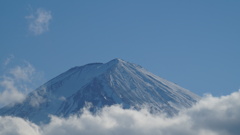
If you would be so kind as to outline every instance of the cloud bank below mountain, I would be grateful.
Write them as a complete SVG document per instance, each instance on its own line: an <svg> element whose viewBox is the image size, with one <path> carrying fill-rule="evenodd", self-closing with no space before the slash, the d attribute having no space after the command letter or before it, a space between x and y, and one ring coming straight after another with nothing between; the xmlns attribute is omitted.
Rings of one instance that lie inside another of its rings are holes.
<svg viewBox="0 0 240 135"><path fill-rule="evenodd" d="M216 97L209 95L202 98L196 105L189 109L183 110L176 116L172 118L168 118L161 114L150 114L146 108L139 111L128 109L122 109L121 106L115 106L105 107L96 114L94 115L90 113L87 109L83 109L83 114L70 116L69 118L63 118L55 116L50 116L51 120L49 124L41 125L37 125L21 118L8 116L4 117L0 117L0 134L3 135L13 134L24 135L50 135L54 134L65 135L67 134L76 135L82 134L87 135L93 135L97 134L102 135L120 135L124 134L139 135L157 135L155 134L164 135L193 135L191 134L200 135L237 135L240 133L239 129L240 121L240 91L238 91L226 96Z"/></svg>

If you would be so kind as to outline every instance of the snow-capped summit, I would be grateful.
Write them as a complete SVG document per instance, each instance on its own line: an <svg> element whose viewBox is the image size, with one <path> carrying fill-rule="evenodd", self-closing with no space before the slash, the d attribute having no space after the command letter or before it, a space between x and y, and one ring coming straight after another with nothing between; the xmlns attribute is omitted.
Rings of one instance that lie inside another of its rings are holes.
<svg viewBox="0 0 240 135"><path fill-rule="evenodd" d="M77 113L85 106L86 102L93 103L92 111L95 111L100 108L107 105L121 104L124 108L128 108L132 107L136 109L143 105L149 107L152 112L164 112L170 115L173 115L177 113L180 108L187 108L193 105L199 98L198 96L187 90L173 83L163 79L147 71L139 65L133 64L120 59L114 59L106 63L94 63L72 68L49 81L34 91L29 94L23 103L20 103L13 106L7 106L1 109L0 110L0 115L12 115L27 118L34 122L47 122L49 114L67 117L68 116Z"/></svg>
<svg viewBox="0 0 240 135"><path fill-rule="evenodd" d="M125 61L121 59L117 58L116 58L112 60L107 63L113 63L117 64L120 63L124 63Z"/></svg>

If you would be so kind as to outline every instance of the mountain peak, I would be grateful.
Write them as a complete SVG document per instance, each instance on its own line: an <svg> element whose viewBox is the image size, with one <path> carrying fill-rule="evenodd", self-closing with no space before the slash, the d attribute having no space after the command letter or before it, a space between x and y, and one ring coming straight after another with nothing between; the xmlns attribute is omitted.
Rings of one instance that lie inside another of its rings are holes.
<svg viewBox="0 0 240 135"><path fill-rule="evenodd" d="M114 59L106 63L108 64L112 64L111 65L122 63L126 63L124 60L117 58Z"/></svg>
<svg viewBox="0 0 240 135"><path fill-rule="evenodd" d="M129 64L131 64L121 59L117 58L114 59L108 62L103 64L104 67L108 69L110 68L114 68L126 66Z"/></svg>
<svg viewBox="0 0 240 135"><path fill-rule="evenodd" d="M124 62L125 61L119 58L116 58L110 61L120 62Z"/></svg>

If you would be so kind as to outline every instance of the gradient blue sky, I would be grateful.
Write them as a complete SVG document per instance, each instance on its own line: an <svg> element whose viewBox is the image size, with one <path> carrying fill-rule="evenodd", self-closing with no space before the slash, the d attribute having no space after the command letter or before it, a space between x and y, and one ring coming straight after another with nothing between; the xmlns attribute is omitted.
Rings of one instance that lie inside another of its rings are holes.
<svg viewBox="0 0 240 135"><path fill-rule="evenodd" d="M240 88L240 11L240 0L234 0L230 1L222 0L204 0L200 1L184 0L144 0L124 0L120 1L106 0L99 1L99 0L86 1L80 0L65 1L53 0L28 0L20 1L0 0L0 59L3 64L12 54L17 61L25 60L32 64L36 69L45 73L45 81L50 79L74 66L78 66L94 62L107 62L114 58L118 58L141 65L151 72L192 91L200 95L207 93L211 93L214 95L225 95L237 90ZM49 13L51 17L48 22L48 29L36 34L28 28L31 23L31 15L35 15L39 8ZM5 68L1 67L0 74L4 74ZM19 64L17 62L11 64Z"/></svg>

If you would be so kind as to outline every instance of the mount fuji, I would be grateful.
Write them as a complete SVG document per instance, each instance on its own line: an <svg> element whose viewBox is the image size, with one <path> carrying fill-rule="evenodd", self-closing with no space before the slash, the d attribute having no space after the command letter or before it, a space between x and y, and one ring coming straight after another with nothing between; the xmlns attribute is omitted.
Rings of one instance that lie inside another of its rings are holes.
<svg viewBox="0 0 240 135"><path fill-rule="evenodd" d="M48 115L55 115L64 117L68 117L70 115L80 113L82 108L88 103L93 104L90 108L91 112L95 112L99 109L105 106L109 106L117 104L121 104L123 108L127 109L128 108L139 109L143 106L147 106L152 113L159 112L163 112L170 116L177 114L180 109L190 107L200 99L200 97L189 91L171 82L161 78L147 71L140 66L120 59L114 59L106 63L94 63L72 68L49 81L27 95L26 99L21 103L6 106L0 109L0 115L4 116L7 115L16 116L29 119L31 121L37 123L50 121Z"/></svg>

